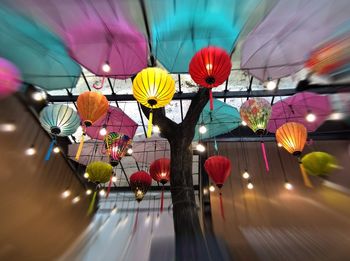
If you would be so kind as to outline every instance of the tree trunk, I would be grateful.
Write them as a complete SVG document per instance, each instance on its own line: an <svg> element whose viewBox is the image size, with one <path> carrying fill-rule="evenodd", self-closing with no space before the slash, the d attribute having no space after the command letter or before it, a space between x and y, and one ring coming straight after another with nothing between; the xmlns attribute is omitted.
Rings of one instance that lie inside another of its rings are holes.
<svg viewBox="0 0 350 261"><path fill-rule="evenodd" d="M193 187L192 170L192 150L189 143L188 145L182 138L182 133L178 133L177 138L170 139L171 155L171 192L173 207L173 213L176 248L176 260L180 261L187 260L210 260L200 225L199 221L199 217L195 200L195 195Z"/></svg>

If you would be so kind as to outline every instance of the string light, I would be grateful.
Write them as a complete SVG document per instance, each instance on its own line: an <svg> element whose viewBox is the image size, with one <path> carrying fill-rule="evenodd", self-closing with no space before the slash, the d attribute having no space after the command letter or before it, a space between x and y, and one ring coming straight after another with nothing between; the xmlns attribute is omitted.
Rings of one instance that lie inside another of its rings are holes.
<svg viewBox="0 0 350 261"><path fill-rule="evenodd" d="M293 185L287 181L286 181L284 185L284 187L288 190L292 190L293 189Z"/></svg>
<svg viewBox="0 0 350 261"><path fill-rule="evenodd" d="M45 92L43 91L36 91L32 93L32 96L33 100L37 101L41 101L46 100L47 96Z"/></svg>
<svg viewBox="0 0 350 261"><path fill-rule="evenodd" d="M25 154L29 156L35 155L36 153L36 148L35 150L34 145L31 145L30 147L25 150Z"/></svg>
<svg viewBox="0 0 350 261"><path fill-rule="evenodd" d="M89 177L89 175L86 171L83 176L84 178L88 179Z"/></svg>
<svg viewBox="0 0 350 261"><path fill-rule="evenodd" d="M89 190L86 190L86 195L91 195L92 194L92 190L91 189L87 189Z"/></svg>
<svg viewBox="0 0 350 261"><path fill-rule="evenodd" d="M80 197L78 196L77 196L72 199L72 203L75 204L79 202L80 201Z"/></svg>
<svg viewBox="0 0 350 261"><path fill-rule="evenodd" d="M203 189L203 194L206 195L208 194L208 189L206 188Z"/></svg>
<svg viewBox="0 0 350 261"><path fill-rule="evenodd" d="M132 148L128 148L127 153L127 154L131 155L133 152Z"/></svg>
<svg viewBox="0 0 350 261"><path fill-rule="evenodd" d="M241 123L242 125L243 126L247 126L247 124L243 119Z"/></svg>
<svg viewBox="0 0 350 261"><path fill-rule="evenodd" d="M306 120L309 122L314 122L316 119L316 115L311 112L309 112L306 116Z"/></svg>
<svg viewBox="0 0 350 261"><path fill-rule="evenodd" d="M277 145L278 147L282 147L282 144L278 142Z"/></svg>
<svg viewBox="0 0 350 261"><path fill-rule="evenodd" d="M245 179L249 179L250 176L248 172L247 171L246 169L245 171L242 175L243 178Z"/></svg>
<svg viewBox="0 0 350 261"><path fill-rule="evenodd" d="M199 143L198 143L196 147L196 150L200 152L204 152L205 150L205 149L204 145L203 145Z"/></svg>
<svg viewBox="0 0 350 261"><path fill-rule="evenodd" d="M99 194L100 196L104 196L105 194L105 190L103 189L101 190L100 190Z"/></svg>
<svg viewBox="0 0 350 261"><path fill-rule="evenodd" d="M266 85L266 88L269 90L274 90L277 86L276 82L271 80L272 81L268 81Z"/></svg>
<svg viewBox="0 0 350 261"><path fill-rule="evenodd" d="M5 132L12 132L16 130L16 125L12 123L4 123L0 124L0 131Z"/></svg>
<svg viewBox="0 0 350 261"><path fill-rule="evenodd" d="M205 125L201 125L199 128L199 132L202 134L206 133L207 131L207 129Z"/></svg>
<svg viewBox="0 0 350 261"><path fill-rule="evenodd" d="M66 198L70 196L71 195L71 191L68 189L67 189L63 192L62 192L61 196L62 198Z"/></svg>
<svg viewBox="0 0 350 261"><path fill-rule="evenodd" d="M99 132L99 133L101 136L105 136L107 133L107 129L104 127L102 127Z"/></svg>
<svg viewBox="0 0 350 261"><path fill-rule="evenodd" d="M107 73L110 72L111 68L108 62L105 62L102 66L102 70Z"/></svg>
<svg viewBox="0 0 350 261"><path fill-rule="evenodd" d="M250 180L247 185L247 187L250 191L251 190L255 187L254 186Z"/></svg>
<svg viewBox="0 0 350 261"><path fill-rule="evenodd" d="M210 185L209 190L210 192L214 192L215 190L215 186L214 185Z"/></svg>
<svg viewBox="0 0 350 261"><path fill-rule="evenodd" d="M155 125L153 127L153 133L160 133L160 129L159 126Z"/></svg>
<svg viewBox="0 0 350 261"><path fill-rule="evenodd" d="M53 152L57 154L58 153L60 152L60 148L57 146L55 146L53 150Z"/></svg>
<svg viewBox="0 0 350 261"><path fill-rule="evenodd" d="M115 182L113 183L117 182L117 177L115 176L112 177L112 182Z"/></svg>

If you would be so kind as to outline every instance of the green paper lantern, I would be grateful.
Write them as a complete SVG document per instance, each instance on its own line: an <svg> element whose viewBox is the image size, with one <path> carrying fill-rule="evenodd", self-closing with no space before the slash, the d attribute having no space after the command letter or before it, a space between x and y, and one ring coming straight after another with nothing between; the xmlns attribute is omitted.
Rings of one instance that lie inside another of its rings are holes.
<svg viewBox="0 0 350 261"><path fill-rule="evenodd" d="M105 183L109 181L111 176L112 176L113 171L113 167L109 164L104 162L98 161L94 161L96 162L92 162L87 166L86 171L88 173L90 181L96 183Z"/></svg>
<svg viewBox="0 0 350 261"><path fill-rule="evenodd" d="M302 163L307 173L307 174L315 176L329 175L333 171L340 168L335 157L327 153L318 151L316 152L312 152L305 155L302 159Z"/></svg>

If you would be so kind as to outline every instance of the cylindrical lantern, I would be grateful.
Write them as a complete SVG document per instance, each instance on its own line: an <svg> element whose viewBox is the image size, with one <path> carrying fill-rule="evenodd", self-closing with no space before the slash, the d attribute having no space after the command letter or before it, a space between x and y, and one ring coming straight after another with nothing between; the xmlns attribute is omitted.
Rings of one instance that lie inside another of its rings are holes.
<svg viewBox="0 0 350 261"><path fill-rule="evenodd" d="M223 206L221 189L228 177L231 173L231 163L229 159L223 156L211 156L205 161L204 166L205 169L209 176L217 186L220 190L219 197L220 195L220 205L222 218L224 219L224 213Z"/></svg>
<svg viewBox="0 0 350 261"><path fill-rule="evenodd" d="M139 202L142 201L143 198L147 192L150 186L151 186L152 180L151 176L146 172L144 171L138 171L131 175L129 179L131 188L133 191L135 195L135 199Z"/></svg>
<svg viewBox="0 0 350 261"><path fill-rule="evenodd" d="M97 185L96 189L95 189L93 197L88 210L88 214L91 214L93 210L94 204L96 197L97 192L97 188L99 184L108 182L111 178L113 174L113 167L109 164L104 162L98 161L94 161L96 162L92 162L87 166L86 171L87 174L88 172L88 177L89 181L96 183Z"/></svg>
<svg viewBox="0 0 350 261"><path fill-rule="evenodd" d="M78 112L84 126L84 127L88 127L92 125L96 121L107 113L109 105L108 101L105 96L101 94L96 92L86 91L78 96L77 103ZM80 155L83 147L85 132L85 128L83 128L83 133L79 148L78 148L76 156L76 160L79 160Z"/></svg>
<svg viewBox="0 0 350 261"><path fill-rule="evenodd" d="M9 61L3 58L0 58L0 98L4 98L10 95L18 90L20 86L21 82L21 76L19 71L15 65Z"/></svg>
<svg viewBox="0 0 350 261"><path fill-rule="evenodd" d="M270 104L266 99L260 98L256 98L247 100L243 103L240 109L240 114L242 119L247 125L251 129L257 134L261 136L265 134L269 118L270 118L272 108ZM265 146L263 141L261 141L261 146L264 159L265 163L266 170L269 171L269 166Z"/></svg>
<svg viewBox="0 0 350 261"><path fill-rule="evenodd" d="M39 119L42 126L47 132L53 135L53 140L52 140L48 151L45 157L45 160L49 160L53 147L56 141L56 136L68 136L74 134L78 128L80 124L80 120L78 115L73 109L68 106L64 105L49 105L43 109L40 113L40 117Z"/></svg>
<svg viewBox="0 0 350 261"><path fill-rule="evenodd" d="M150 173L151 177L157 182L160 182L163 186L162 185L161 200L161 205L160 209L161 213L163 210L164 190L164 185L169 181L170 177L170 159L166 158L160 158L162 159L155 160L150 166Z"/></svg>
<svg viewBox="0 0 350 261"><path fill-rule="evenodd" d="M305 155L301 160L304 168L307 173L307 174L315 176L326 176L330 174L336 169L342 168L338 165L338 163L335 157L325 152L315 151L317 152L312 152Z"/></svg>
<svg viewBox="0 0 350 261"><path fill-rule="evenodd" d="M105 136L105 138L104 143L107 150L107 153L110 157L110 161L112 165L113 166L117 166L119 162L125 155L132 141L129 136L120 133L112 132Z"/></svg>
<svg viewBox="0 0 350 261"><path fill-rule="evenodd" d="M147 137L151 137L153 116L152 110L163 107L170 103L172 99L175 92L175 82L169 74L165 71L161 69L152 67L144 69L137 74L133 82L133 95L138 102L147 107L150 108L150 112L148 122L148 126Z"/></svg>
<svg viewBox="0 0 350 261"><path fill-rule="evenodd" d="M281 144L287 151L298 158L300 168L304 182L307 187L312 187L311 181L309 179L302 164L300 157L303 149L306 143L307 137L307 129L302 124L294 122L288 122L279 127L276 131L276 138L277 142Z"/></svg>
<svg viewBox="0 0 350 261"><path fill-rule="evenodd" d="M230 74L232 65L230 57L225 50L213 46L209 46L198 51L193 57L189 65L189 73L195 82L202 87L208 88L210 91L210 109L213 110L213 105L212 88L216 87L224 83L228 78Z"/></svg>

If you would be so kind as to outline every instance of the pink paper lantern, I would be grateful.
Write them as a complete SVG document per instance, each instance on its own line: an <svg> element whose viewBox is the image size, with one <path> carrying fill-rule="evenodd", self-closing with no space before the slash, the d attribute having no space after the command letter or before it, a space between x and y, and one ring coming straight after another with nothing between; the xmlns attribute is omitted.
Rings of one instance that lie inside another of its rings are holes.
<svg viewBox="0 0 350 261"><path fill-rule="evenodd" d="M0 58L0 98L4 98L10 95L18 90L20 86L21 81L20 78L20 73L16 66L12 63L4 58Z"/></svg>

